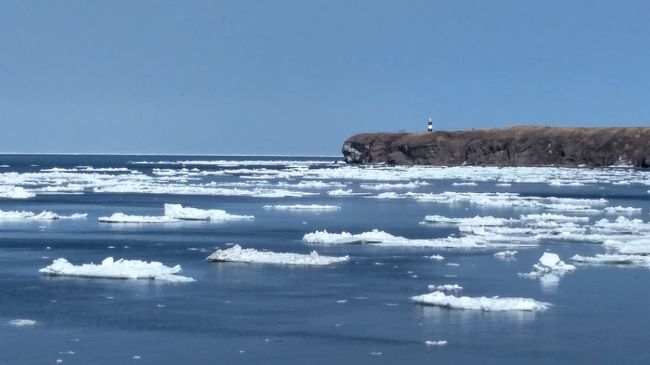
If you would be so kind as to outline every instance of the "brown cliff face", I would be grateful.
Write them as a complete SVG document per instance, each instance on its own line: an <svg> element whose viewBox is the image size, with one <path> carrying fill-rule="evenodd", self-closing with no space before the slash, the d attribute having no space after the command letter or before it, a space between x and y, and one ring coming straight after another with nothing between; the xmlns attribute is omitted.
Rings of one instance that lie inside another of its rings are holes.
<svg viewBox="0 0 650 365"><path fill-rule="evenodd" d="M650 127L620 128L566 128L529 126L465 131L422 133L368 133L355 135L344 142L342 150L346 162L355 164L378 163L417 165L476 165L521 166L555 165L560 166L599 166L628 165L645 168L650 167Z"/></svg>

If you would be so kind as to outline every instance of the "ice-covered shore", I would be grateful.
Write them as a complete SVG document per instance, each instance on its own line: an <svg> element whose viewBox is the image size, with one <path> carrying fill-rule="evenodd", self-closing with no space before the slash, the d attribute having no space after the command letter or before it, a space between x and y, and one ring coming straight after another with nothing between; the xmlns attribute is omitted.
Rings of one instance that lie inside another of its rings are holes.
<svg viewBox="0 0 650 365"><path fill-rule="evenodd" d="M206 258L207 260L217 262L235 262L290 265L324 266L349 261L349 256L338 257L328 256L321 256L314 250L309 254L281 253L266 251L261 251L253 249L245 249L238 245L232 247L227 249L221 249L216 251Z"/></svg>
<svg viewBox="0 0 650 365"><path fill-rule="evenodd" d="M191 282L195 280L191 278L179 275L182 271L181 266L168 267L159 262L149 262L137 260L126 260L122 259L115 261L112 257L108 257L99 264L88 264L74 265L64 258L55 259L52 264L39 270L41 274L53 276L65 276L95 278L126 279L148 279L160 281L180 283Z"/></svg>
<svg viewBox="0 0 650 365"><path fill-rule="evenodd" d="M457 297L453 295L448 295L441 291L434 291L436 292L411 297L412 301L418 304L436 306L452 309L461 309L487 311L543 311L551 307L549 303L537 301L529 298L507 297L471 297L465 296Z"/></svg>

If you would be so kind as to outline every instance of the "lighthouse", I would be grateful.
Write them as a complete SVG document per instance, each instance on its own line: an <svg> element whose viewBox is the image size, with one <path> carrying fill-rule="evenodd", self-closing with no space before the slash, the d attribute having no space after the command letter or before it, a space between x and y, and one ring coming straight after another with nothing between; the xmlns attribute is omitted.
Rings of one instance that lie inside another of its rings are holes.
<svg viewBox="0 0 650 365"><path fill-rule="evenodd" d="M431 116L428 120L427 131L428 133L432 133L433 131L432 121Z"/></svg>

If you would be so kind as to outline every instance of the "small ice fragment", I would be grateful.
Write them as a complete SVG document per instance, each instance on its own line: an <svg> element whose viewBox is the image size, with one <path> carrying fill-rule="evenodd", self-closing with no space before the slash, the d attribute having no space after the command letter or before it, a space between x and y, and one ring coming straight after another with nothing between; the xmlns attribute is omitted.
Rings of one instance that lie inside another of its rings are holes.
<svg viewBox="0 0 650 365"><path fill-rule="evenodd" d="M429 341L425 341L425 344L428 346L443 346L448 344L449 343L445 340L431 341L427 340Z"/></svg>
<svg viewBox="0 0 650 365"><path fill-rule="evenodd" d="M14 319L9 322L10 325L16 327L25 327L34 326L38 324L38 322L34 320L28 319Z"/></svg>
<svg viewBox="0 0 650 365"><path fill-rule="evenodd" d="M501 251L494 254L494 257L502 259L509 258L513 258L517 256L518 251L511 251L507 250L505 251Z"/></svg>
<svg viewBox="0 0 650 365"><path fill-rule="evenodd" d="M459 291L463 289L463 287L457 284L445 284L443 285L429 285L428 288L429 290L444 291Z"/></svg>

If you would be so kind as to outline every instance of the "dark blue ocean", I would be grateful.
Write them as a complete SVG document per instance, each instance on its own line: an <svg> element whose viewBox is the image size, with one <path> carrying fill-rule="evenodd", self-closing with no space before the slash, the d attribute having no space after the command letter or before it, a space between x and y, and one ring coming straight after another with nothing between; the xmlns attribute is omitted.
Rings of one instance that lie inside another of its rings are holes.
<svg viewBox="0 0 650 365"><path fill-rule="evenodd" d="M1 155L0 185L21 187L34 194L27 198L0 198L0 211L52 211L60 214L87 213L87 219L64 220L0 220L0 364L366 364L463 364L650 363L648 340L650 317L650 270L645 266L582 265L552 285L517 276L529 270L545 250L555 252L565 261L575 254L590 255L606 252L600 243L544 240L534 247L521 249L514 260L496 260L494 250L466 250L338 244L315 245L301 241L304 234L318 230L359 233L377 229L408 238L436 238L459 234L457 227L420 224L425 214L452 217L492 216L508 218L539 211L523 208L428 203L411 199L374 199L367 196L339 196L326 193L341 187L374 195L386 191L444 192L448 191L513 192L529 196L607 200L607 206L629 206L643 209L632 217L648 222L650 186L640 183L624 185L592 179L581 186L557 186L541 181L512 182L511 187L496 186L493 180L476 179L476 186L452 185L459 180L423 177L429 184L410 189L364 190L361 184L382 182L369 179L311 177L332 187L285 188L313 194L293 197L264 197L213 192L206 194L183 193L179 187L230 184L244 190L254 189L256 182L268 189L311 179L300 177L307 170L346 168L333 157L99 156L75 155ZM76 264L99 262L108 256L183 266L183 275L196 279L191 283L43 276L37 271L60 257ZM491 312L422 306L411 302L409 297L429 292L427 285L455 283L465 288L455 295L525 297L551 303L550 310L538 312ZM215 249L228 243L280 252L308 253L314 249L325 255L350 255L350 262L322 267L209 262L204 259ZM105 224L97 219L117 212L150 216L161 215L164 202L205 209L223 209L229 213L255 216L255 220L224 222L186 222L175 224ZM263 209L268 204L327 204L341 206L337 212L297 212ZM646 172L625 170L618 175L643 180ZM9 323L15 319L32 319L36 325L18 327ZM444 346L426 346L425 341L448 341ZM589 215L591 223L608 215L600 213ZM443 262L426 258L432 254L444 255ZM482 174L474 168L463 181ZM104 190L111 178L121 182ZM69 188L46 191L48 186ZM170 183L176 190L162 191ZM287 176L274 172L291 171Z"/></svg>

